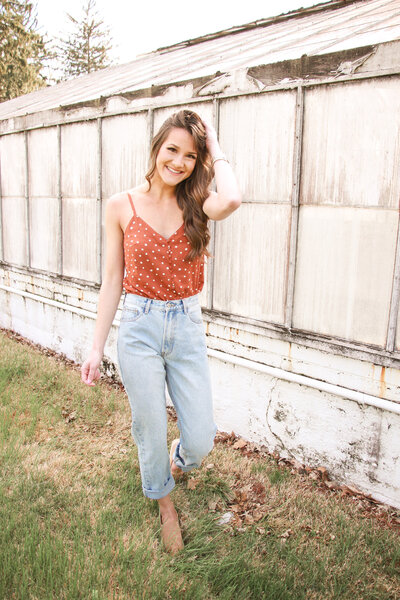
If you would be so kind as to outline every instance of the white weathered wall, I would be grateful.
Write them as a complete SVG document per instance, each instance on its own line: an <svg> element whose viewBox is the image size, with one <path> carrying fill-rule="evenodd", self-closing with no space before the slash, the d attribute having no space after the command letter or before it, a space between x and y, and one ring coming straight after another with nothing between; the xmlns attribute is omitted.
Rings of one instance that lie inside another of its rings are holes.
<svg viewBox="0 0 400 600"><path fill-rule="evenodd" d="M0 138L1 181L2 227L3 254L2 259L12 264L23 265L28 264L27 231L27 214L25 197L26 193L26 175L25 142L24 134L20 133Z"/></svg>
<svg viewBox="0 0 400 600"><path fill-rule="evenodd" d="M37 269L55 273L59 271L60 222L59 217L60 208L58 194L59 165L58 144L58 134L56 126L42 130L29 131L28 138L30 209L30 231L31 267Z"/></svg>
<svg viewBox="0 0 400 600"><path fill-rule="evenodd" d="M353 485L381 501L400 508L400 415L345 399L339 396L257 372L212 358L211 365L213 378L215 410L217 423L223 430L234 431L244 437L267 445L270 450L275 450L282 456L293 458L308 465L326 467L331 477L338 481ZM315 365L315 376L318 376L318 365Z"/></svg>

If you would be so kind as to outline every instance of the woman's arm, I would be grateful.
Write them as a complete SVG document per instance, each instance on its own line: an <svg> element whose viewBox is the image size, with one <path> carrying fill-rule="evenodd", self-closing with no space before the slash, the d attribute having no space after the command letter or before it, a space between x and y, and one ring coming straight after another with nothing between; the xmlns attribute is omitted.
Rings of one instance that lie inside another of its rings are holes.
<svg viewBox="0 0 400 600"><path fill-rule="evenodd" d="M103 355L105 343L115 315L121 296L124 271L123 240L123 233L120 225L119 214L119 197L113 197L107 202L105 219L106 237L106 258L105 275L100 290L96 323L93 343L91 351L87 359L81 367L81 380L88 385L93 386L95 381L100 378L99 368Z"/></svg>
<svg viewBox="0 0 400 600"><path fill-rule="evenodd" d="M215 160L219 158L225 158L220 147L215 129L207 122L203 120L206 129L207 139L207 148L214 162L214 167L217 192L211 192L210 196L206 199L203 205L203 210L210 219L217 220L224 219L240 206L241 202L241 193L237 183L236 178L230 165L226 160Z"/></svg>

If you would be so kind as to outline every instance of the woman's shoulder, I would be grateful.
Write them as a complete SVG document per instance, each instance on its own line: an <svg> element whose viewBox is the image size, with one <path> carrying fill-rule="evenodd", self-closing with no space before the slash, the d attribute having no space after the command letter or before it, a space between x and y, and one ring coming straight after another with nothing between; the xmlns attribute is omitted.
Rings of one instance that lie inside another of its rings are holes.
<svg viewBox="0 0 400 600"><path fill-rule="evenodd" d="M115 208L123 206L129 205L129 196L134 203L136 199L137 200L141 200L144 195L146 191L146 184L142 184L142 185L119 192L113 195L108 199L107 204L111 204Z"/></svg>
<svg viewBox="0 0 400 600"><path fill-rule="evenodd" d="M125 190L127 191L122 191L114 194L107 199L107 205L112 206L110 207L116 208L121 206L127 203L129 198L129 194L132 190Z"/></svg>

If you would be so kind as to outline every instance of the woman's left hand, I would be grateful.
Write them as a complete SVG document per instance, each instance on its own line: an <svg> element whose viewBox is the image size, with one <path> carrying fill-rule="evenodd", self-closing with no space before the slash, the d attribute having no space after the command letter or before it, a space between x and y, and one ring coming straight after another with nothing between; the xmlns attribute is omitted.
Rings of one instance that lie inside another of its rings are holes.
<svg viewBox="0 0 400 600"><path fill-rule="evenodd" d="M219 152L221 151L219 145L217 133L215 129L212 124L208 120L202 119L205 128L206 134L206 143L207 149L211 156L215 156Z"/></svg>

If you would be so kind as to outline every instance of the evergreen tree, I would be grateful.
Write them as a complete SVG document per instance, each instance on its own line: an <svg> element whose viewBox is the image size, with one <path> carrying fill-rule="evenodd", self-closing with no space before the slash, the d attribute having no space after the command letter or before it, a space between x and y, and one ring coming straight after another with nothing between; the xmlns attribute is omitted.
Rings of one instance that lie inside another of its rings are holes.
<svg viewBox="0 0 400 600"><path fill-rule="evenodd" d="M83 8L83 15L81 20L76 19L72 15L66 14L73 25L74 30L67 39L61 39L58 48L60 52L59 59L62 65L63 78L69 78L85 73L89 73L106 67L111 64L108 53L112 46L109 28L105 27L96 10L95 0L87 0L87 4Z"/></svg>
<svg viewBox="0 0 400 600"><path fill-rule="evenodd" d="M44 38L36 31L37 23L34 4L28 0L0 0L0 101L4 101L35 90L47 84L40 72L47 54Z"/></svg>

